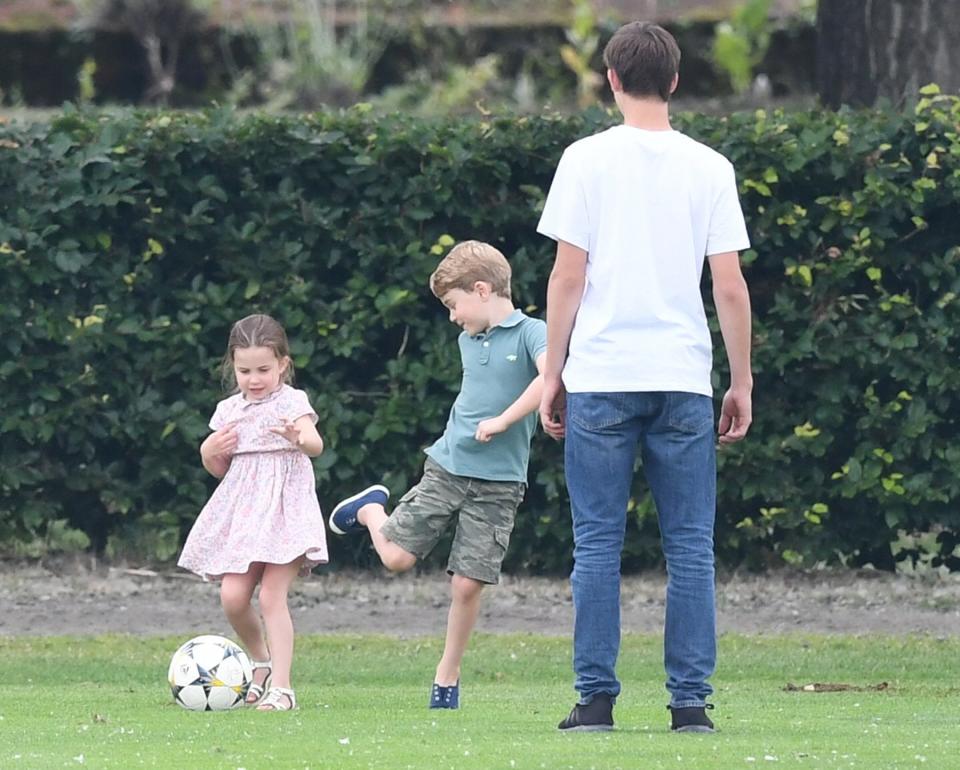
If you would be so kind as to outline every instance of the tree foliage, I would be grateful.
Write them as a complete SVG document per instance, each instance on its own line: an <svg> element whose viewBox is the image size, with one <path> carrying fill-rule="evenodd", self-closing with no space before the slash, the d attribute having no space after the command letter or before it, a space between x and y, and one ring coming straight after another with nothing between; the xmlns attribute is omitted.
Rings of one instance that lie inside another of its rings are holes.
<svg viewBox="0 0 960 770"><path fill-rule="evenodd" d="M602 111L571 118L494 118L472 122L374 118L362 106L345 113L287 117L142 113L107 116L70 110L47 125L0 125L0 320L0 538L10 541L81 529L109 553L171 558L213 486L196 453L220 389L215 370L231 322L253 310L274 313L289 330L299 379L316 404L328 450L315 462L324 510L360 487L381 480L399 495L418 477L423 447L441 431L460 378L455 329L427 288L427 276L454 239L479 238L498 244L514 263L515 299L532 314L540 314L554 248L534 230L560 152L570 141L615 122ZM924 542L935 560L956 567L960 517L960 354L960 238L955 223L960 191L960 102L930 88L912 116L891 112L742 113L726 118L680 116L677 126L721 151L735 163L754 248L744 255L755 311L756 421L748 441L720 453L718 553L726 564L835 561L892 566L898 544ZM530 487L507 560L512 569L563 570L570 565L571 542L560 447L541 435L534 440ZM625 568L649 565L660 559L654 508L639 474L630 509ZM336 541L334 563L370 560L365 543ZM727 365L717 336L715 385L724 387ZM932 531L935 540L902 537Z"/></svg>

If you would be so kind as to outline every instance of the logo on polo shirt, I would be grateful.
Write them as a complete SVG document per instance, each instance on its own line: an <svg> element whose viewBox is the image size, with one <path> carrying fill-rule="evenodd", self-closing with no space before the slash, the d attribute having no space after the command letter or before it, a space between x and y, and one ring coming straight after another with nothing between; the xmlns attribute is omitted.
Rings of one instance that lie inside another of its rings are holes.
<svg viewBox="0 0 960 770"><path fill-rule="evenodd" d="M506 360L511 362L515 362L518 358L519 357L515 354L510 354L506 356Z"/></svg>

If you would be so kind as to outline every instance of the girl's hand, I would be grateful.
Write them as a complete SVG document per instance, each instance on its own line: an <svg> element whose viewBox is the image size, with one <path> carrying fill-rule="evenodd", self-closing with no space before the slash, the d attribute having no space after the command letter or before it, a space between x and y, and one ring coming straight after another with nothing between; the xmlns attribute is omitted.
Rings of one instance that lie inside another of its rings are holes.
<svg viewBox="0 0 960 770"><path fill-rule="evenodd" d="M504 432L508 426L502 417L496 417L483 420L478 425L475 435L475 439L482 443L488 442L496 435Z"/></svg>
<svg viewBox="0 0 960 770"><path fill-rule="evenodd" d="M294 422L286 419L282 419L281 425L268 427L270 431L285 438L297 447L301 447L301 430Z"/></svg>
<svg viewBox="0 0 960 770"><path fill-rule="evenodd" d="M228 457L232 455L236 449L238 444L238 435L235 427L235 423L230 423L223 428L211 434L206 443L209 454L214 457Z"/></svg>

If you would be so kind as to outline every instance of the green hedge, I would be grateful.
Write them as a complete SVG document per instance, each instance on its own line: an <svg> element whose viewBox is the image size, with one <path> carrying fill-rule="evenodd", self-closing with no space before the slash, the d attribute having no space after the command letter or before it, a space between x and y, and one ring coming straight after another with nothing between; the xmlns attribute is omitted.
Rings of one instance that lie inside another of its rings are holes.
<svg viewBox="0 0 960 770"><path fill-rule="evenodd" d="M329 449L316 463L321 504L328 510L339 497L376 480L401 493L419 474L422 447L440 432L458 383L457 331L426 287L429 273L452 240L474 237L497 243L515 265L515 299L532 314L541 314L553 245L535 233L536 219L560 152L570 141L615 121L610 114L432 123L376 118L360 107L346 113L283 118L231 113L85 115L69 109L49 125L0 125L0 346L0 541L84 542L110 554L171 559L213 485L196 453L221 388L214 370L232 321L251 311L269 312L283 321L292 340L299 385L311 393ZM960 344L960 101L928 92L914 114L875 112L738 114L725 118L679 116L677 126L726 154L736 164L754 249L744 256L755 307L755 423L749 441L721 452L718 553L726 565L834 561L891 566L897 553L958 567L960 483ZM508 558L508 568L559 571L569 567L571 544L560 448L541 435L535 440L529 491ZM659 561L658 532L650 498L638 476L624 555L627 570ZM365 543L335 541L335 563L370 563ZM725 383L725 358L718 338L716 384Z"/></svg>

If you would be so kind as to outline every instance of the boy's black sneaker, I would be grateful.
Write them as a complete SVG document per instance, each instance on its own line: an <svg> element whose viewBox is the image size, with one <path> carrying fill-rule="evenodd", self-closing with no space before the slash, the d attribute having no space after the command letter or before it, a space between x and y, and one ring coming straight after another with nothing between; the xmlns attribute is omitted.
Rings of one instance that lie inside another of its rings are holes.
<svg viewBox="0 0 960 770"><path fill-rule="evenodd" d="M674 732L707 733L715 732L714 724L706 714L706 710L715 708L712 704L705 704L705 706L693 707L675 708L668 706L672 716L671 729Z"/></svg>
<svg viewBox="0 0 960 770"><path fill-rule="evenodd" d="M609 731L613 729L614 725L612 714L613 699L609 694L601 693L594 696L589 704L576 704L568 716L558 725L558 729L565 732L584 731Z"/></svg>

